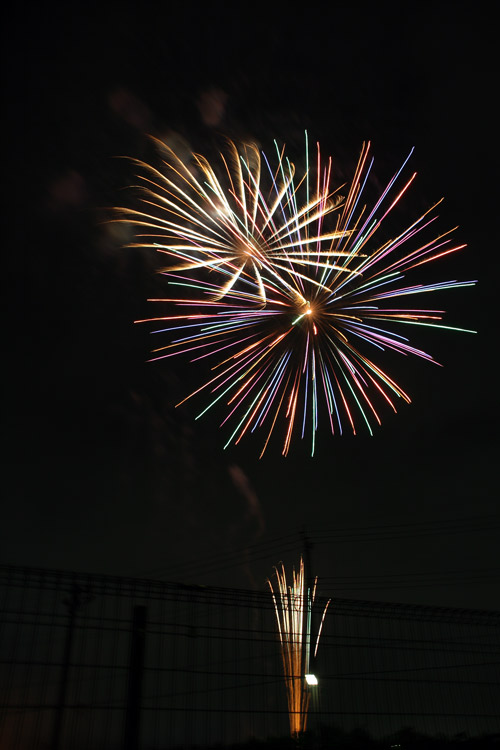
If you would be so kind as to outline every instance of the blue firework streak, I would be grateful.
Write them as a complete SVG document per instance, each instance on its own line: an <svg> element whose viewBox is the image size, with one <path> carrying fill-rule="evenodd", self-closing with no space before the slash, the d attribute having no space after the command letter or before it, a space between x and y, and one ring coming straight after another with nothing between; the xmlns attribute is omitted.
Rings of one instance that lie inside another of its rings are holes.
<svg viewBox="0 0 500 750"><path fill-rule="evenodd" d="M320 421L328 422L332 434L341 434L347 426L355 435L358 423L363 423L370 433L380 421L380 402L395 410L399 399L410 403L409 395L377 364L387 350L434 361L431 355L413 346L404 334L413 325L466 331L440 323L445 311L402 306L416 295L473 285L475 281L448 281L407 285L406 276L415 269L466 247L453 241L453 230L436 235L437 203L391 239L380 242L379 231L412 184L416 174L404 177L411 153L371 207L362 201L373 162L369 143L364 144L351 183L333 190L331 160L322 161L319 146L311 164L306 136L306 167L298 177L283 148L277 147L273 163L254 146L237 147L229 142L228 155L222 154L219 172L202 157L194 154L188 164L163 145L164 162L160 170L142 164L143 207L122 210L122 218L140 227L135 246L153 247L171 259L164 271L172 295L151 301L167 305L168 314L147 319L159 325L153 333L166 335L169 342L153 351L152 361L184 354L193 362L210 357L213 375L188 397L203 393L207 401L198 418L216 405L224 408L223 426L228 432L226 447L251 432L263 430L263 454L274 431L282 431L284 456L288 453L293 435L309 436L313 455Z"/></svg>

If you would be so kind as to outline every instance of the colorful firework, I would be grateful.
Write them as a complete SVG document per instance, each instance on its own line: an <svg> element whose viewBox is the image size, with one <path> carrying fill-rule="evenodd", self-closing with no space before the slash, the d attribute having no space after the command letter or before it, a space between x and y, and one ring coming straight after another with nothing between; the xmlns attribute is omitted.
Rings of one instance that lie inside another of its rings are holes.
<svg viewBox="0 0 500 750"><path fill-rule="evenodd" d="M275 567L277 582L277 593L275 593L271 581L268 580L275 609L287 696L289 718L291 735L296 736L307 729L307 718L310 699L310 689L305 677L311 677L310 672L312 613L316 593L317 577L311 589L306 584L303 559L301 558L298 572L293 570L292 585L288 587L284 565L281 566L281 572ZM316 657L324 621L330 600L328 600L323 611L314 647L313 658Z"/></svg>
<svg viewBox="0 0 500 750"><path fill-rule="evenodd" d="M321 283L313 275L305 275L304 271L319 266L351 275L353 270L333 263L333 257L347 256L348 252L341 250L335 251L331 241L341 239L345 231L323 232L323 219L342 202L342 197L330 191L331 163L321 182L312 194L308 183L305 204L299 208L296 198L301 185L294 186L295 167L281 150L274 175L267 159L254 144L244 145L240 154L232 141L227 142L227 157L221 153L222 171L225 178L225 185L206 159L194 153L190 163L183 162L167 144L156 141L165 158L163 162L165 173L142 162L137 162L144 170L141 186L146 210L124 208L120 209L130 223L140 227L145 234L131 247L153 247L178 262L163 270L167 273L205 269L222 273L210 295L215 301L226 296L239 280L251 283L250 300L266 304L266 278L282 286L292 298L304 303L304 298L297 283L298 278L321 288ZM262 158L271 176L272 190L265 196L262 190ZM294 282L290 283L287 279L291 272L292 262Z"/></svg>
<svg viewBox="0 0 500 750"><path fill-rule="evenodd" d="M348 425L355 435L361 421L372 435L374 423L381 424L380 405L384 403L395 411L397 399L410 403L410 397L374 359L386 350L434 361L431 355L413 346L402 331L413 325L466 331L441 324L444 310L401 307L400 298L472 285L476 282L451 280L434 283L406 283L407 272L466 247L452 242L452 230L428 236L437 218L434 205L390 239L379 239L381 231L416 177L402 178L411 153L371 207L362 201L373 163L369 143L363 146L350 186L332 188L332 161L323 162L318 145L314 161L310 162L307 138L304 173L298 178L283 148L277 147L276 166L254 146L228 145L228 158L222 153L220 177L206 159L194 154L188 164L163 145L163 171L143 164L143 209L120 209L123 219L136 225L140 233L134 246L153 247L170 257L172 264L164 270L169 286L178 293L151 302L168 304L168 314L147 319L160 325L153 333L169 335L168 343L153 350L152 361L185 353L193 362L211 357L213 375L189 396L208 392L208 402L198 418L217 404L225 403L225 416L221 424L229 427L226 447L250 432L264 429L263 454L278 423L284 422L283 456L289 452L293 434L310 435L313 455L318 427L322 416L333 434L341 434Z"/></svg>

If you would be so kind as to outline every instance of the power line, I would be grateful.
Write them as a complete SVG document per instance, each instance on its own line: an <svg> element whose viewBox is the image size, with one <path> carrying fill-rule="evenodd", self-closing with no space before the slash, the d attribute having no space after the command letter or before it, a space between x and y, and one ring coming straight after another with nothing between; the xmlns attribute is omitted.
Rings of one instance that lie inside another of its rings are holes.
<svg viewBox="0 0 500 750"><path fill-rule="evenodd" d="M439 521L375 525L337 529L307 530L308 542L314 547L333 543L338 544L362 542L380 542L454 534L488 532L500 528L500 514L488 514ZM204 558L152 569L143 573L157 577L168 577L172 579L190 579L194 577L200 577L272 558L274 565L286 552L301 552L303 548L303 536L300 531L270 538L268 540L225 552L219 552ZM333 580L337 583L338 578L321 576L321 581ZM440 575L449 576L446 571Z"/></svg>

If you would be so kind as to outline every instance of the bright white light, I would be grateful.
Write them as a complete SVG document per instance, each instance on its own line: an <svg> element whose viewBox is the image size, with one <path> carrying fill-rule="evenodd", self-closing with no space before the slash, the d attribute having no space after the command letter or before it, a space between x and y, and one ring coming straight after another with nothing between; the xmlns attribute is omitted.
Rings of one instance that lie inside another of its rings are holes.
<svg viewBox="0 0 500 750"><path fill-rule="evenodd" d="M306 683L309 685L317 685L318 683L317 677L313 674L306 674L305 677Z"/></svg>

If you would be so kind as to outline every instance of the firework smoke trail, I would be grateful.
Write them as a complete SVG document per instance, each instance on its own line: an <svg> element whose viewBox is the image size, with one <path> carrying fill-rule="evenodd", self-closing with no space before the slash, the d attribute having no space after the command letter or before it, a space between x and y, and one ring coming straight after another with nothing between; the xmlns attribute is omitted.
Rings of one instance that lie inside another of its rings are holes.
<svg viewBox="0 0 500 750"><path fill-rule="evenodd" d="M239 149L229 143L229 158L222 156L225 182L203 157L193 155L193 163L185 164L166 146L165 174L148 166L143 198L149 210L123 209L120 220L134 223L143 234L135 245L154 247L171 258L173 264L164 271L172 295L150 301L167 306L167 314L147 319L158 326L152 333L168 335L169 343L153 349L151 361L184 354L194 361L211 358L213 375L188 397L205 392L208 402L197 418L216 405L225 405L226 446L258 430L265 429L262 456L278 423L284 423L283 456L288 454L294 434L309 435L313 456L319 423L324 420L333 434L342 434L347 426L355 435L360 422L373 435L373 424L381 424L380 409L384 404L396 412L397 401L411 403L409 395L377 362L386 350L434 361L431 355L412 345L405 332L415 326L467 331L440 323L445 311L405 305L422 294L471 286L476 281L406 282L406 274L466 247L452 241L453 230L435 234L436 204L389 240L378 237L416 177L404 175L411 153L372 206L362 202L373 163L369 143L364 145L350 185L335 191L332 187L332 161L323 162L318 145L315 160L309 161L308 140L305 173L298 180L293 166L278 145L275 165L253 145Z"/></svg>
<svg viewBox="0 0 500 750"><path fill-rule="evenodd" d="M307 729L307 717L310 699L310 692L305 680L305 675L309 673L311 638L311 615L315 598L317 578L315 580L312 590L306 587L304 564L301 557L298 573L293 569L292 578L293 584L288 587L284 565L281 566L281 572L275 567L277 582L277 593L273 590L272 582L268 580L275 609L287 696L290 731L292 736L296 736ZM313 657L316 657L323 624L330 601L329 599L324 609L314 648Z"/></svg>

